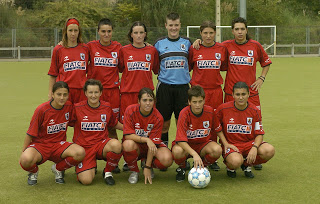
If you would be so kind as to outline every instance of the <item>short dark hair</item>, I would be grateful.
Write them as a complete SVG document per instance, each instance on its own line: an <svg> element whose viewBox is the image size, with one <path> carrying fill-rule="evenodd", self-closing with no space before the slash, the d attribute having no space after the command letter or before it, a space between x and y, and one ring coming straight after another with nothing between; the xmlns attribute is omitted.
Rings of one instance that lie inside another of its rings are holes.
<svg viewBox="0 0 320 204"><path fill-rule="evenodd" d="M87 90L87 87L90 85L95 85L99 86L100 93L101 92L103 91L103 87L101 82L98 80L92 79L88 79L85 83L84 87L83 88L84 92L88 91Z"/></svg>
<svg viewBox="0 0 320 204"><path fill-rule="evenodd" d="M197 85L193 86L188 90L188 100L191 101L192 97L203 97L201 98L205 99L205 94L204 90L201 86Z"/></svg>
<svg viewBox="0 0 320 204"><path fill-rule="evenodd" d="M100 30L101 26L106 25L112 26L111 27L113 30L113 25L110 19L106 18L103 18L99 21L98 26L98 32Z"/></svg>
<svg viewBox="0 0 320 204"><path fill-rule="evenodd" d="M53 93L59 89L60 88L66 88L68 91L69 94L69 87L67 83L63 81L57 81L59 82L55 82L52 88L52 93Z"/></svg>
<svg viewBox="0 0 320 204"><path fill-rule="evenodd" d="M238 23L243 23L244 24L246 29L248 29L247 24L247 20L241 17L238 17L232 20L232 29L234 29L235 24ZM246 39L249 40L250 38L251 37L247 34L249 33L246 34Z"/></svg>
<svg viewBox="0 0 320 204"><path fill-rule="evenodd" d="M169 13L166 17L166 20L175 20L180 19L180 18L179 14L175 12L173 12Z"/></svg>
<svg viewBox="0 0 320 204"><path fill-rule="evenodd" d="M132 39L131 35L133 31L133 28L136 26L142 26L144 29L146 33L146 35L144 39L145 42L147 39L147 29L144 23L143 23L139 21L135 21L131 27L128 34L128 38L131 43L133 43L133 37Z"/></svg>
<svg viewBox="0 0 320 204"><path fill-rule="evenodd" d="M151 97L155 100L156 100L155 97L155 95L153 91L149 88L144 87L144 88L141 89L138 94L138 101L140 101L142 97L143 94L146 94Z"/></svg>
<svg viewBox="0 0 320 204"><path fill-rule="evenodd" d="M205 21L201 24L200 29L201 33L205 28L209 28L207 27L214 29L212 30L216 31L216 27L214 23L210 21L206 20L208 21Z"/></svg>
<svg viewBox="0 0 320 204"><path fill-rule="evenodd" d="M247 90L248 94L249 93L249 89L248 85L244 82L240 82L242 81L235 83L233 87L233 92L234 94L235 89L239 89L243 88Z"/></svg>

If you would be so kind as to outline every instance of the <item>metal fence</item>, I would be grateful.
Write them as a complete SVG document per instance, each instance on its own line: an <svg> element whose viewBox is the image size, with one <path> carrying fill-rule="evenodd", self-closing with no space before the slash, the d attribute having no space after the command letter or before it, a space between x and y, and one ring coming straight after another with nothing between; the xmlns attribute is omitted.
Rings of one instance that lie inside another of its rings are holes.
<svg viewBox="0 0 320 204"><path fill-rule="evenodd" d="M51 58L52 49L61 39L62 33L62 29L56 28L26 28L22 29L0 29L0 58L18 59L33 58ZM319 46L320 40L320 26L311 26L307 27L277 27L277 40L276 44L277 50L277 55L287 55L291 56L304 55L320 55L320 50ZM259 41L262 45L270 43L268 42L272 37L270 30L265 29L253 30L248 30L251 38ZM163 27L152 27L148 29L148 42L152 44L159 38L166 35L168 31ZM126 27L114 28L113 39L119 42L123 45L128 44L127 34L130 29ZM98 39L97 28L83 28L83 39L86 43L92 40ZM200 38L199 30L194 30L190 31L190 39L193 40ZM231 39L232 35L230 30L226 30L223 34L222 40ZM182 35L186 35L187 31L186 27L181 29ZM268 53L269 54L273 54L271 49Z"/></svg>

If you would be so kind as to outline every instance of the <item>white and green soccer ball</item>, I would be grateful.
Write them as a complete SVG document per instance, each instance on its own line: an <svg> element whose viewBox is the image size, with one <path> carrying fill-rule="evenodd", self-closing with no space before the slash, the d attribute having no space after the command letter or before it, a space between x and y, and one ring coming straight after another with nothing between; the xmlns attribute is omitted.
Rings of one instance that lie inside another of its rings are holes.
<svg viewBox="0 0 320 204"><path fill-rule="evenodd" d="M194 167L189 171L188 176L188 180L191 185L195 188L204 188L210 183L211 177L209 170L206 168L194 168Z"/></svg>

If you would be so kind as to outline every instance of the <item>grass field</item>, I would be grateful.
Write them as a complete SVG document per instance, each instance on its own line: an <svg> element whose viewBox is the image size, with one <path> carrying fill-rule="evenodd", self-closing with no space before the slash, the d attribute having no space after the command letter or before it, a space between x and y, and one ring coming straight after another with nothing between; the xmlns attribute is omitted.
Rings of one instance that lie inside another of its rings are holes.
<svg viewBox="0 0 320 204"><path fill-rule="evenodd" d="M219 163L222 168L219 172L211 172L212 180L208 187L204 189L195 189L190 186L187 181L180 183L175 182L175 164L166 172L155 171L155 177L152 185L144 185L142 172L139 183L135 185L129 184L127 180L129 173L121 173L114 176L117 185L111 187L106 185L102 179L101 172L104 166L104 162L98 162L98 172L92 186L83 186L78 183L73 169L66 171L66 185L59 185L54 183L54 177L50 169L52 162L47 162L40 166L38 185L34 186L27 186L27 173L21 169L18 162L26 131L35 108L47 99L48 78L47 73L50 62L0 62L0 87L2 91L0 103L1 110L0 137L0 203L121 203L262 203L319 203L320 196L319 191L320 146L319 123L317 118L320 114L320 99L319 94L320 84L318 79L320 75L320 57L316 58L274 58L270 71L262 88L261 95L264 128L266 133L265 139L276 147L276 155L270 162L264 165L262 171L254 171L255 179L247 179L239 169L237 179L231 179L226 176L225 168L220 157ZM170 133L171 140L175 137L175 128L171 128ZM71 127L67 134L70 141L72 137L72 128Z"/></svg>

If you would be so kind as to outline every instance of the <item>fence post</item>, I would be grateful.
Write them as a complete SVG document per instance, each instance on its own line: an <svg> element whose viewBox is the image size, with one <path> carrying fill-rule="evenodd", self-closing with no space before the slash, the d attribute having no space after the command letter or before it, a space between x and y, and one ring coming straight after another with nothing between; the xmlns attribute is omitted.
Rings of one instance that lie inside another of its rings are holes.
<svg viewBox="0 0 320 204"><path fill-rule="evenodd" d="M19 45L18 47L18 61L22 60L21 59L21 49Z"/></svg>
<svg viewBox="0 0 320 204"><path fill-rule="evenodd" d="M54 42L55 44L53 45L57 45L58 43L58 39L59 41L58 36L58 29L56 28L54 28Z"/></svg>
<svg viewBox="0 0 320 204"><path fill-rule="evenodd" d="M319 57L320 57L320 42L319 44L318 47L319 45L319 49L318 53Z"/></svg>
<svg viewBox="0 0 320 204"><path fill-rule="evenodd" d="M16 29L12 29L12 48L17 48L16 47ZM12 51L12 57L15 58L16 58L16 50L14 49Z"/></svg>
<svg viewBox="0 0 320 204"><path fill-rule="evenodd" d="M292 43L291 52L291 57L294 57L294 43Z"/></svg>
<svg viewBox="0 0 320 204"><path fill-rule="evenodd" d="M306 54L310 54L310 45L309 47L310 41L310 27L306 27Z"/></svg>

